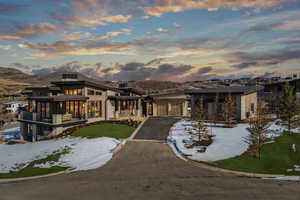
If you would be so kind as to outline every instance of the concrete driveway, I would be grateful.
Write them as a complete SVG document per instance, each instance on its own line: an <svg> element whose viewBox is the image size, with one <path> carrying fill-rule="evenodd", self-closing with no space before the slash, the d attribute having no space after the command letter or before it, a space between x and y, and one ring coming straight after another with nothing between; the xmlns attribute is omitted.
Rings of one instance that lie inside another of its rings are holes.
<svg viewBox="0 0 300 200"><path fill-rule="evenodd" d="M0 184L0 200L81 200L85 199L90 200L98 199L111 200L127 199L134 200L154 200L159 199L166 200L170 199L181 200L189 199L194 200L210 199L214 200L218 199L222 200L226 199L231 200L266 200L270 199L275 200L291 199L296 200L300 200L300 182L294 182L276 181L242 177L214 172L194 166L181 160L177 159L167 145L159 142L147 142L129 141L121 151L116 154L111 161L104 166L95 170L85 171L64 175L21 182L13 183Z"/></svg>

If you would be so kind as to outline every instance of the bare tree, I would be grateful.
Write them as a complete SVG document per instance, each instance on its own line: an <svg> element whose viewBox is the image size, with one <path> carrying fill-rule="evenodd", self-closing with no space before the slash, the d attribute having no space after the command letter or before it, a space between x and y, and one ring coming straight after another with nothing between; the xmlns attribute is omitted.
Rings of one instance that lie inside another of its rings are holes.
<svg viewBox="0 0 300 200"><path fill-rule="evenodd" d="M263 145L266 140L266 136L267 130L269 126L269 119L268 119L266 110L263 106L261 102L259 101L257 105L256 112L256 116L250 119L250 125L249 129L248 129L250 133L248 137L245 138L245 142L249 144L249 147L248 152L253 156L260 159L261 158L262 148Z"/></svg>
<svg viewBox="0 0 300 200"><path fill-rule="evenodd" d="M235 104L234 102L231 94L228 94L225 99L224 109L224 113L225 123L227 127L233 127L233 126L235 123Z"/></svg>
<svg viewBox="0 0 300 200"><path fill-rule="evenodd" d="M203 98L201 95L200 97L196 99L195 104L195 109L194 118L198 123L198 138L200 142L201 137L205 135L207 135L208 131L207 126L205 126L204 121L205 118L204 113L203 102Z"/></svg>
<svg viewBox="0 0 300 200"><path fill-rule="evenodd" d="M294 93L294 88L292 87L288 84L286 84L284 88L284 91L279 103L279 115L281 120L287 121L288 129L289 133L291 133L291 130L293 126L296 122L295 116L299 114L300 112L300 106L299 102L296 97Z"/></svg>
<svg viewBox="0 0 300 200"><path fill-rule="evenodd" d="M215 97L214 104L213 103L214 107L213 122L215 124L216 126L216 124L219 119L219 108L218 110L219 106L219 94L217 93Z"/></svg>

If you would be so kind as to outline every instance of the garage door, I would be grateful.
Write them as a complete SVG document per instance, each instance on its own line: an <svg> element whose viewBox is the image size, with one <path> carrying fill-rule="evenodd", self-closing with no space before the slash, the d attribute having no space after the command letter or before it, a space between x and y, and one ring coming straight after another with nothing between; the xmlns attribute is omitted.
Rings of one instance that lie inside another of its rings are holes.
<svg viewBox="0 0 300 200"><path fill-rule="evenodd" d="M171 108L170 115L175 116L181 116L182 114L182 103L171 103Z"/></svg>
<svg viewBox="0 0 300 200"><path fill-rule="evenodd" d="M166 103L158 103L157 108L158 117L159 116L167 116L168 114L168 104Z"/></svg>

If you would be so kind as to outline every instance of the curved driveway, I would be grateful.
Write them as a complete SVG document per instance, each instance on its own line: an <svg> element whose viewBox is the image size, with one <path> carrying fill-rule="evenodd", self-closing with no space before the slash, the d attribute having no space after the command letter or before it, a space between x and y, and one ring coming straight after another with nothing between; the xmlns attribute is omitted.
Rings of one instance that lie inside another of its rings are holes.
<svg viewBox="0 0 300 200"><path fill-rule="evenodd" d="M291 199L300 200L300 182L292 182L265 180L253 178L239 177L232 175L222 174L197 167L176 158L168 146L162 143L129 141L121 151L117 153L109 163L99 169L68 174L21 182L13 183L0 184L0 200L7 200L80 200L91 200L95 199L114 200L125 199L136 200L176 199L181 200L190 199L195 200L210 199L233 200L237 199L246 200L270 199L275 200Z"/></svg>

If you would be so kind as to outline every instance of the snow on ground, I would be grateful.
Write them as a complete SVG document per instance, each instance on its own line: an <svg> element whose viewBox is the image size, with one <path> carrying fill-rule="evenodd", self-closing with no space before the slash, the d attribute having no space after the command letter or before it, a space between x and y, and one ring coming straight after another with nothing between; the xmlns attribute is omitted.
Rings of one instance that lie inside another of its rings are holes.
<svg viewBox="0 0 300 200"><path fill-rule="evenodd" d="M41 159L47 157L55 152L60 152L64 150L70 148L70 152L66 154L61 156L57 164L52 162L36 167L47 167L55 165L71 167L73 171L81 170L85 170L97 168L103 165L111 159L112 155L112 150L116 147L119 142L118 140L111 138L105 138L105 137L93 139L79 138L74 138L70 137L65 139L42 141L33 143L29 143L12 145L0 144L0 173L7 173L10 171L17 171L21 169L15 169L16 165L24 165L24 167L32 161Z"/></svg>
<svg viewBox="0 0 300 200"><path fill-rule="evenodd" d="M8 140L16 139L20 139L20 127L14 127L16 128L11 128L0 131L0 136L3 136L3 138L5 141Z"/></svg>
<svg viewBox="0 0 300 200"><path fill-rule="evenodd" d="M246 151L249 145L244 141L249 134L248 129L247 131L248 124L240 124L233 128L209 127L210 132L215 136L212 144L208 146L206 152L202 153L196 151L201 147L196 147L189 149L185 148L184 145L183 140L189 140L190 134L186 130L186 128L192 128L191 124L195 124L195 122L181 121L173 125L170 131L170 135L169 140L175 140L177 147L181 153L187 156L192 160L210 162L226 159L240 155Z"/></svg>
<svg viewBox="0 0 300 200"><path fill-rule="evenodd" d="M283 132L288 130L287 127L282 126L280 125L276 125L282 120L276 120L271 122L269 128L268 127L268 132L267 136L269 137L273 137L280 136ZM298 127L290 130L295 133L300 133L300 127Z"/></svg>

